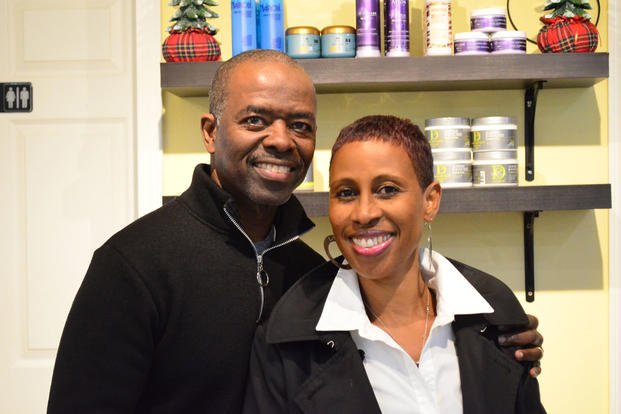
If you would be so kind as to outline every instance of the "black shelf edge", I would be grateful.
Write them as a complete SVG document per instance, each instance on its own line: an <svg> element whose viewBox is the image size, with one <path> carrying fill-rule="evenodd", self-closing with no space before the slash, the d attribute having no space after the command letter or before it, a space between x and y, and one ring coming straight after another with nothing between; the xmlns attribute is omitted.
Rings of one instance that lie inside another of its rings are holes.
<svg viewBox="0 0 621 414"><path fill-rule="evenodd" d="M512 89L524 89L536 81L546 81L545 88L562 88L589 87L609 77L609 53L550 53L542 54L471 56L431 56L427 57L371 58L299 59L300 64L307 70L320 93L359 92L425 91ZM180 96L208 96L210 81L221 62L183 62L179 63L161 63L161 88Z"/></svg>
<svg viewBox="0 0 621 414"><path fill-rule="evenodd" d="M442 213L459 213L529 211L607 209L611 208L611 184L590 184L588 185L532 186L512 187L486 187L458 189L444 189L440 211ZM308 215L316 217L327 216L328 212L328 192L296 192L295 194L304 207ZM176 196L163 196L163 203L171 201Z"/></svg>

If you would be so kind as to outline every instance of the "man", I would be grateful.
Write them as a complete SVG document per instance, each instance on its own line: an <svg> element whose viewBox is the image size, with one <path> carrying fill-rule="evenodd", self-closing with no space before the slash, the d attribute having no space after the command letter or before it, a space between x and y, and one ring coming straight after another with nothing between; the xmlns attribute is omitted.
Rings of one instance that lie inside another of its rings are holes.
<svg viewBox="0 0 621 414"><path fill-rule="evenodd" d="M238 55L220 66L211 85L210 113L201 118L205 147L212 156L212 165L198 165L189 188L181 196L123 229L97 250L70 312L60 344L49 399L48 413L139 413L240 412L251 345L256 324L265 320L279 296L302 275L325 260L297 238L314 227L291 192L303 179L313 156L316 131L316 97L311 79L295 61L276 51L258 50ZM536 331L527 331L518 338L520 345L540 341ZM540 359L538 349L524 350L526 360Z"/></svg>

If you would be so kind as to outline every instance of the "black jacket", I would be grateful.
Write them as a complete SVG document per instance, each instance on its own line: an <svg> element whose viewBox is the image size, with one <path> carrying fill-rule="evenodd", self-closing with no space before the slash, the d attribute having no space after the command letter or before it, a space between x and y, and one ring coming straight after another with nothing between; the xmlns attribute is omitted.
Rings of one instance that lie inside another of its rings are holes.
<svg viewBox="0 0 621 414"><path fill-rule="evenodd" d="M225 205L233 218L238 217L233 202L211 179L209 165L198 165L190 188L179 197L131 224L112 237L96 251L70 312L61 340L53 376L48 408L48 413L233 413L241 410L250 351L261 301L260 290L256 279L257 261L252 244L233 224L224 210ZM271 278L265 297L265 317L284 291L306 272L324 262L323 258L298 239L265 253L263 266ZM276 224L277 245L307 231L314 226L293 196L279 211Z"/></svg>
<svg viewBox="0 0 621 414"><path fill-rule="evenodd" d="M362 362L362 356L348 332L317 332L315 328L336 273L336 268L328 262L306 276L287 292L276 307L266 327L258 329L254 342L245 408L245 413L326 413L354 414L381 413ZM494 313L463 316L457 315L453 324L460 371L464 413L468 414L517 413L532 414L545 412L540 400L538 382L528 375L529 366L520 364L513 359L513 349L501 349L496 342L499 325L522 327L527 324L527 318L515 296L507 286L493 277L461 263L450 260L453 264L489 303L495 309Z"/></svg>

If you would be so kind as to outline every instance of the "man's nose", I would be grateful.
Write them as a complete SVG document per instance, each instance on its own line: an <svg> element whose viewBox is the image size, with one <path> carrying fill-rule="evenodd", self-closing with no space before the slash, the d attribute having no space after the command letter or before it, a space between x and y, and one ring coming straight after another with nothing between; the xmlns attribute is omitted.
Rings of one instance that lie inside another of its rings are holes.
<svg viewBox="0 0 621 414"><path fill-rule="evenodd" d="M281 152L286 152L292 150L295 146L295 144L292 132L285 121L281 120L277 120L270 125L267 136L263 140L264 147L269 147Z"/></svg>

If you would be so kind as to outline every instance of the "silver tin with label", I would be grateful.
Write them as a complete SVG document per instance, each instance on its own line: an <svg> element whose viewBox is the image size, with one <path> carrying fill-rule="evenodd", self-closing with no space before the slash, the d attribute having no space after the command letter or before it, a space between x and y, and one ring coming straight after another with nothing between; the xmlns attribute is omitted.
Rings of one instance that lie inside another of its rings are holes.
<svg viewBox="0 0 621 414"><path fill-rule="evenodd" d="M472 187L472 161L468 160L467 161L461 160L454 160L452 161L444 161L434 162L434 179L440 183L443 188L457 188Z"/></svg>
<svg viewBox="0 0 621 414"><path fill-rule="evenodd" d="M471 141L473 150L478 151L483 150L517 149L517 125L514 117L484 117L473 119L471 130Z"/></svg>
<svg viewBox="0 0 621 414"><path fill-rule="evenodd" d="M472 168L472 177L474 187L489 186L517 186L518 182L518 164L517 159L501 159L497 160L473 161Z"/></svg>
<svg viewBox="0 0 621 414"><path fill-rule="evenodd" d="M425 134L430 143L431 149L440 148L470 148L470 121L468 118L456 117L443 117L439 118L425 119Z"/></svg>

